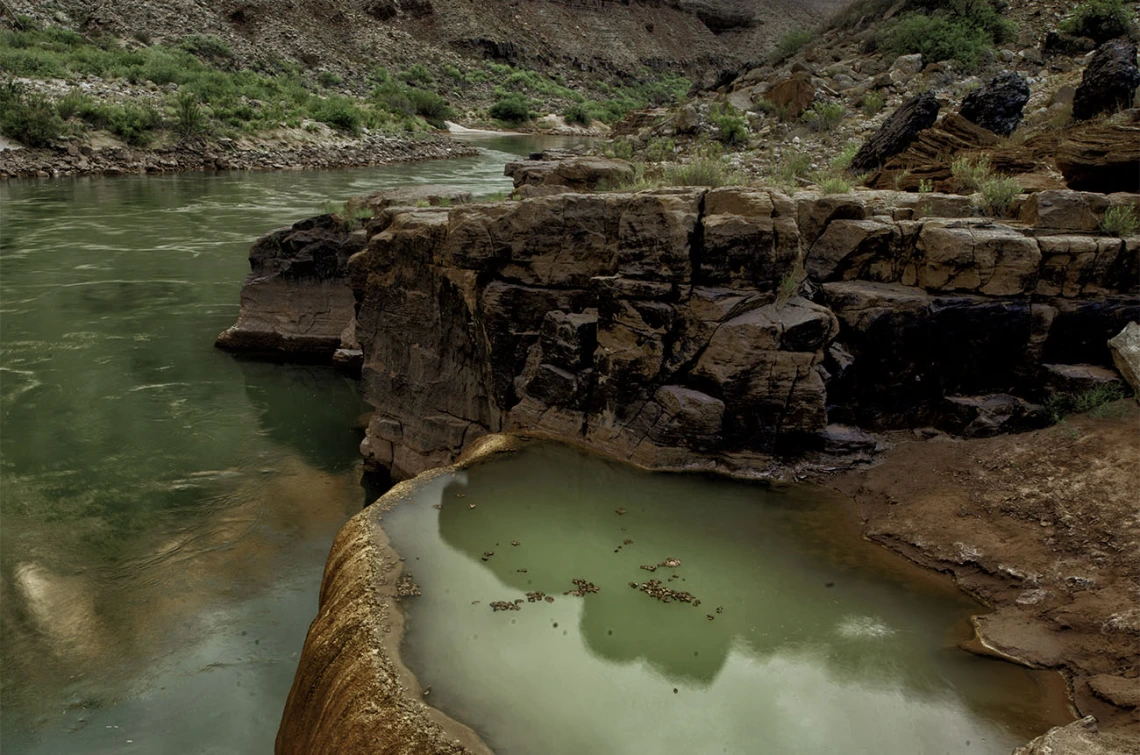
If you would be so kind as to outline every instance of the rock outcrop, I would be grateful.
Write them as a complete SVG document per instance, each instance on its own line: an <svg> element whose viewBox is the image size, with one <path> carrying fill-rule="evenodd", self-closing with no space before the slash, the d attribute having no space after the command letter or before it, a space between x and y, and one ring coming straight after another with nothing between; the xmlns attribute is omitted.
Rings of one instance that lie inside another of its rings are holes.
<svg viewBox="0 0 1140 755"><path fill-rule="evenodd" d="M916 138L920 132L934 125L937 119L940 106L934 95L928 92L910 99L891 115L883 124L862 146L853 159L850 168L852 172L857 174L876 170L882 166L891 158L907 149Z"/></svg>
<svg viewBox="0 0 1140 755"><path fill-rule="evenodd" d="M1140 170L1136 169L1140 161L1140 122L1134 119L1131 123L1102 125L1091 125L1067 132L1056 147L1056 166L1064 176L1069 188L1087 191L1110 192L1140 192Z"/></svg>
<svg viewBox="0 0 1140 755"><path fill-rule="evenodd" d="M1140 325L1136 322L1130 322L1116 335L1109 342L1109 346L1115 366L1134 392L1140 395Z"/></svg>
<svg viewBox="0 0 1140 755"><path fill-rule="evenodd" d="M387 211L373 221L371 240L348 264L356 301L365 397L377 408L362 449L370 463L402 478L452 461L472 440L488 433L516 430L569 438L647 467L764 471L778 456L811 454L834 445L837 423L875 430L936 424L969 436L1032 427L1043 417L1034 403L1047 395L1041 364L1112 366L1106 341L1140 314L1140 240L1111 239L965 217L932 217L938 207L958 216L969 200L949 196L915 214L916 196L887 192L792 199L769 189L675 189L631 194L566 194L507 203Z"/></svg>
<svg viewBox="0 0 1140 755"><path fill-rule="evenodd" d="M1001 136L1007 136L1015 130L1021 121L1024 107L1030 98L1030 89L1025 79L1016 73L1007 71L1000 74L990 81L987 85L972 92L964 99L959 113L966 119Z"/></svg>
<svg viewBox="0 0 1140 755"><path fill-rule="evenodd" d="M350 349L353 345L352 327L354 304L351 290L347 285L347 265L349 257L365 247L367 235L358 221L347 221L338 215L326 214L270 232L257 240L249 253L251 272L242 289L240 315L236 324L219 335L216 344L219 348L252 355L302 361L329 361L342 345L342 337Z"/></svg>
<svg viewBox="0 0 1140 755"><path fill-rule="evenodd" d="M1106 42L1097 49L1085 71L1081 83L1077 88L1073 104L1073 117L1078 120L1086 120L1102 113L1113 113L1131 106L1136 91L1140 84L1140 70L1137 66L1137 45L1124 39L1117 39Z"/></svg>

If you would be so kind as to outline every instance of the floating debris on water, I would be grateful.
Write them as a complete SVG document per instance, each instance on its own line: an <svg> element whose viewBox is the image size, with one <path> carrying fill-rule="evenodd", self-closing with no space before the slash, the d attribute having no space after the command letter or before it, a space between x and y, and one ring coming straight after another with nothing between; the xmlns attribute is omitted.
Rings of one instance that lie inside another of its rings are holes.
<svg viewBox="0 0 1140 755"><path fill-rule="evenodd" d="M623 545L628 545L633 544L634 540L628 538L623 541Z"/></svg>
<svg viewBox="0 0 1140 755"><path fill-rule="evenodd" d="M527 569L525 568L519 568L521 569L516 569L517 573L527 573Z"/></svg>
<svg viewBox="0 0 1140 755"><path fill-rule="evenodd" d="M545 593L541 591L535 591L531 592L527 592L526 595L527 602L538 602L542 601L546 597L547 597Z"/></svg>
<svg viewBox="0 0 1140 755"><path fill-rule="evenodd" d="M709 621L712 621L716 618L712 615L706 615L706 616Z"/></svg>
<svg viewBox="0 0 1140 755"><path fill-rule="evenodd" d="M544 598L545 602L552 603L554 602L554 597L547 594Z"/></svg>
<svg viewBox="0 0 1140 755"><path fill-rule="evenodd" d="M579 578L575 578L570 581L575 585L576 589L563 594L579 597L581 597L588 593L597 593L600 589L591 582Z"/></svg>
<svg viewBox="0 0 1140 755"><path fill-rule="evenodd" d="M718 614L722 614L724 609L723 608L722 606L718 606L716 609L716 613Z"/></svg>
<svg viewBox="0 0 1140 755"><path fill-rule="evenodd" d="M433 504L432 506L433 508L438 510L442 509L442 504Z"/></svg>
<svg viewBox="0 0 1140 755"><path fill-rule="evenodd" d="M396 593L398 597L408 597L422 595L419 586L414 582L410 573L400 577L396 585Z"/></svg>
<svg viewBox="0 0 1140 755"><path fill-rule="evenodd" d="M657 566L674 568L681 565L681 560L673 557L668 557Z"/></svg>
<svg viewBox="0 0 1140 755"><path fill-rule="evenodd" d="M475 600L470 604L474 605L478 605L481 601L477 600Z"/></svg>
<svg viewBox="0 0 1140 755"><path fill-rule="evenodd" d="M468 509L472 509L476 508L476 505L478 504L470 503L472 504L468 504Z"/></svg>
<svg viewBox="0 0 1140 755"><path fill-rule="evenodd" d="M520 542L516 540L512 540L511 543L512 546L519 546L520 544Z"/></svg>
<svg viewBox="0 0 1140 755"><path fill-rule="evenodd" d="M494 612L505 611L513 611L522 610L519 604L515 602L505 601L495 601L489 604Z"/></svg>
<svg viewBox="0 0 1140 755"><path fill-rule="evenodd" d="M488 552L484 552L481 560L484 561L488 561L490 557L494 556L494 551L486 551Z"/></svg>
<svg viewBox="0 0 1140 755"><path fill-rule="evenodd" d="M619 515L623 515L628 512L627 511L624 507L619 507L619 508L615 510L615 513Z"/></svg>
<svg viewBox="0 0 1140 755"><path fill-rule="evenodd" d="M657 567L658 566L650 564L651 565L641 565L640 568L644 570L652 572L656 571Z"/></svg>
<svg viewBox="0 0 1140 755"><path fill-rule="evenodd" d="M422 694L425 697L429 696L431 692L432 688L430 685L424 689Z"/></svg>
<svg viewBox="0 0 1140 755"><path fill-rule="evenodd" d="M675 602L689 603L692 602L699 603L692 594L684 591L676 591L662 584L660 580L655 579L639 584L632 582L630 584L631 586L664 603Z"/></svg>

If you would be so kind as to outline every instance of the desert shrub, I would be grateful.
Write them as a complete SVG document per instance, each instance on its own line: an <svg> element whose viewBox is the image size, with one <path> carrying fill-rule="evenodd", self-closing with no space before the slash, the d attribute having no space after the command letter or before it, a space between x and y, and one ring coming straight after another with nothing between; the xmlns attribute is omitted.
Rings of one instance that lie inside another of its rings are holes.
<svg viewBox="0 0 1140 755"><path fill-rule="evenodd" d="M321 71L317 77L317 82L321 87L329 88L341 85L344 81L342 77L334 72L328 71Z"/></svg>
<svg viewBox="0 0 1140 755"><path fill-rule="evenodd" d="M364 114L358 105L351 99L341 96L333 96L317 100L310 113L314 119L324 123L336 129L353 134L358 133L364 119Z"/></svg>
<svg viewBox="0 0 1140 755"><path fill-rule="evenodd" d="M443 69L443 73L447 78L460 85L466 85L468 82L467 76L457 67L448 63Z"/></svg>
<svg viewBox="0 0 1140 755"><path fill-rule="evenodd" d="M197 96L193 92L185 91L178 94L174 102L175 117L174 122L174 131L184 139L191 139L204 133L206 129L205 118Z"/></svg>
<svg viewBox="0 0 1140 755"><path fill-rule="evenodd" d="M983 180L978 189L977 205L985 214L995 217L1006 217L1013 202L1022 192L1022 187L1016 179L1004 176L996 176Z"/></svg>
<svg viewBox="0 0 1140 755"><path fill-rule="evenodd" d="M409 84L424 86L431 86L434 82L434 77L430 71L424 65L416 63L409 67L402 75L402 79Z"/></svg>
<svg viewBox="0 0 1140 755"><path fill-rule="evenodd" d="M819 184L821 191L825 194L843 194L850 193L852 187L851 183L840 175L829 175L820 179Z"/></svg>
<svg viewBox="0 0 1140 755"><path fill-rule="evenodd" d="M153 131L161 125L161 118L158 112L148 105L137 105L130 102L119 106L111 106L109 110L109 122L107 128L126 142L138 146L143 146L149 143L153 135Z"/></svg>
<svg viewBox="0 0 1140 755"><path fill-rule="evenodd" d="M842 172L848 170L859 148L859 143L851 142L846 145L831 161L831 168L837 172Z"/></svg>
<svg viewBox="0 0 1140 755"><path fill-rule="evenodd" d="M722 144L729 145L735 145L747 143L749 132L744 118L732 105L726 105L712 113L710 119L719 131L717 137Z"/></svg>
<svg viewBox="0 0 1140 755"><path fill-rule="evenodd" d="M216 36L208 35L193 34L185 37L179 46L184 50L198 57L217 63L228 62L234 57L233 51L225 41Z"/></svg>
<svg viewBox="0 0 1140 755"><path fill-rule="evenodd" d="M1092 38L1099 43L1118 37L1135 35L1132 18L1123 0L1088 0L1075 8L1071 14L1062 21L1061 29L1068 33Z"/></svg>
<svg viewBox="0 0 1140 755"><path fill-rule="evenodd" d="M872 117L881 112L884 106L885 102L883 95L877 91L872 91L865 94L862 101L862 108L865 116Z"/></svg>
<svg viewBox="0 0 1140 755"><path fill-rule="evenodd" d="M764 113L771 115L781 122L791 121L789 108L785 105L778 105L774 103L766 98L761 98L757 104L757 109Z"/></svg>
<svg viewBox="0 0 1140 755"><path fill-rule="evenodd" d="M588 127L593 121L593 119L588 108L583 103L574 103L567 107L563 112L563 118L569 124L577 124Z"/></svg>
<svg viewBox="0 0 1140 755"><path fill-rule="evenodd" d="M706 154L698 156L689 163L685 164L667 166L664 172L664 184L678 186L701 186L716 187L730 185L739 185L744 183L742 177L731 169L723 158Z"/></svg>
<svg viewBox="0 0 1140 755"><path fill-rule="evenodd" d="M436 128L445 128L447 119L455 117L455 112L443 97L433 92L414 88L409 88L406 93L413 112L421 117Z"/></svg>
<svg viewBox="0 0 1140 755"><path fill-rule="evenodd" d="M672 139L662 137L658 137L653 139L648 143L644 152L645 160L652 162L663 162L673 155L675 148L675 144Z"/></svg>
<svg viewBox="0 0 1140 755"><path fill-rule="evenodd" d="M846 110L841 103L832 102L828 103L817 103L803 113L802 120L814 130L822 132L831 131L841 123L846 115Z"/></svg>
<svg viewBox="0 0 1140 755"><path fill-rule="evenodd" d="M530 101L524 95L517 93L510 93L499 98L488 110L489 115L493 118L511 125L519 125L533 118Z"/></svg>
<svg viewBox="0 0 1140 755"><path fill-rule="evenodd" d="M1129 395L1129 391L1120 383L1109 383L1094 387L1079 393L1067 393L1050 396L1044 404L1054 423L1059 422L1068 414L1091 412L1094 417L1103 412L1102 407L1112 402L1125 398Z"/></svg>
<svg viewBox="0 0 1140 755"><path fill-rule="evenodd" d="M30 93L17 84L10 82L0 86L0 133L30 147L42 147L47 146L60 136L63 130L63 122L52 103L43 95Z"/></svg>
<svg viewBox="0 0 1140 755"><path fill-rule="evenodd" d="M1100 230L1107 235L1119 237L1125 237L1135 235L1140 228L1140 216L1138 216L1137 208L1133 206L1119 205L1110 208L1106 211L1100 223Z"/></svg>
<svg viewBox="0 0 1140 755"><path fill-rule="evenodd" d="M988 0L952 0L948 3L939 3L934 10L908 13L887 28L879 43L883 49L896 55L921 53L925 63L954 59L966 67L976 67L993 44L1003 42L1013 38L1017 28L1009 21L1001 17Z"/></svg>
<svg viewBox="0 0 1140 755"><path fill-rule="evenodd" d="M951 164L951 173L956 189L963 193L972 193L979 190L984 182L992 177L993 172L988 154L975 158L967 156L962 156L954 159Z"/></svg>
<svg viewBox="0 0 1140 755"><path fill-rule="evenodd" d="M799 51L811 41L813 35L810 31L803 29L796 29L787 33L780 39L772 56L772 62L779 62L784 60Z"/></svg>
<svg viewBox="0 0 1140 755"><path fill-rule="evenodd" d="M72 90L55 102L55 108L60 117L66 120L70 119L79 113L80 111L90 99L90 98L76 90Z"/></svg>

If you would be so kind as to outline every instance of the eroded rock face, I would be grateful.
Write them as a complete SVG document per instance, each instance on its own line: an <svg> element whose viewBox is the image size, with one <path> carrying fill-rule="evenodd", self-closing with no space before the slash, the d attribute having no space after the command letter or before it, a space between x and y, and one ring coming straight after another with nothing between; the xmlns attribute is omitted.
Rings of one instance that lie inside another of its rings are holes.
<svg viewBox="0 0 1140 755"><path fill-rule="evenodd" d="M451 461L478 436L510 429L573 439L648 467L712 466L762 468L774 456L840 448L828 428L843 424L877 428L936 424L969 436L1024 429L1039 423L1042 414L1027 400L1042 395L1043 363L1110 368L1107 340L1140 311L1134 292L1138 244L1068 231L1055 235L980 218L914 217L905 195L895 204L889 192L791 199L773 190L674 188L635 194L564 194L516 202L437 209L394 210L374 221L369 245L351 259L366 398L378 408L362 450L371 462L400 478ZM1079 193L1058 194L1053 206L1089 204ZM960 204L945 198L944 207L955 215ZM805 269L811 286L798 285Z"/></svg>
<svg viewBox="0 0 1140 755"><path fill-rule="evenodd" d="M1140 325L1136 322L1129 322L1109 343L1113 360L1118 370L1136 394L1140 396Z"/></svg>
<svg viewBox="0 0 1140 755"><path fill-rule="evenodd" d="M219 348L253 355L303 361L329 361L342 345L342 338L353 319L354 301L346 279L348 257L364 248L367 238L358 221L346 221L337 215L322 215L270 232L256 241L250 252L251 272L242 289L240 315L236 324L219 335L216 344Z"/></svg>

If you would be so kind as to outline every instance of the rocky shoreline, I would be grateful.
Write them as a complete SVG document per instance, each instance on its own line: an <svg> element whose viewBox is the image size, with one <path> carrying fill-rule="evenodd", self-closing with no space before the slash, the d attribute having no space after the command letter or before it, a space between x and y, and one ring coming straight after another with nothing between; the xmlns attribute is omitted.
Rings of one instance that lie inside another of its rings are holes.
<svg viewBox="0 0 1140 755"><path fill-rule="evenodd" d="M99 175L160 174L201 171L246 170L309 170L376 166L398 162L453 158L477 154L475 148L441 135L405 139L370 133L361 138L275 146L271 141L241 142L231 140L194 144L178 144L150 149L134 148L120 145L102 148L73 144L53 149L0 149L0 179L25 178L50 178Z"/></svg>

